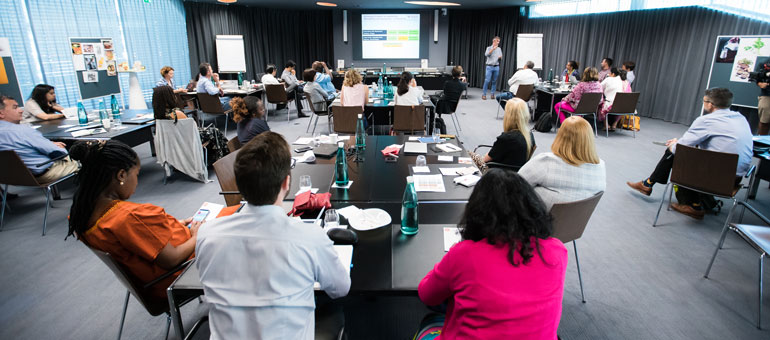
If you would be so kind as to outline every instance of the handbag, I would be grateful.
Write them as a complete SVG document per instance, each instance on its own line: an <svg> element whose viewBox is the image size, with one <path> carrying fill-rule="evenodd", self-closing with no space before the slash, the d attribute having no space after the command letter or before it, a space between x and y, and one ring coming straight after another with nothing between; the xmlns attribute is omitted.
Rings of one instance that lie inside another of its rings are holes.
<svg viewBox="0 0 770 340"><path fill-rule="evenodd" d="M327 193L314 194L310 191L306 191L295 196L292 210L288 214L288 216L302 216L304 212L318 211L323 208L330 209L331 205L330 201L331 193L327 192Z"/></svg>
<svg viewBox="0 0 770 340"><path fill-rule="evenodd" d="M538 119L534 127L535 130L541 132L550 132L552 128L553 124L552 114L542 114Z"/></svg>
<svg viewBox="0 0 770 340"><path fill-rule="evenodd" d="M624 115L622 119L622 125L621 125L623 129L630 130L640 131L640 117L636 115Z"/></svg>

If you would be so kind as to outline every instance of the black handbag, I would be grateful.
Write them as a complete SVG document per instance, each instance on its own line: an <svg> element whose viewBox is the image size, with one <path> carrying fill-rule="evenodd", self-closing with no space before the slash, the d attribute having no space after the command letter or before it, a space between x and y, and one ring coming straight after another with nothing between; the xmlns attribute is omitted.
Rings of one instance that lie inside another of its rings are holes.
<svg viewBox="0 0 770 340"><path fill-rule="evenodd" d="M534 126L534 130L541 132L550 132L553 126L553 120L551 115L549 114L542 114L539 118Z"/></svg>

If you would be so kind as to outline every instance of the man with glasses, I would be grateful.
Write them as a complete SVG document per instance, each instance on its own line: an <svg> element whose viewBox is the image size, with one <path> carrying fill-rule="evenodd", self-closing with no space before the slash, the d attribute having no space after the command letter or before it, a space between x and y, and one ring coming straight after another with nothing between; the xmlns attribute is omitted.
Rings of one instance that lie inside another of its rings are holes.
<svg viewBox="0 0 770 340"><path fill-rule="evenodd" d="M638 182L627 182L628 186L647 196L651 194L653 185L657 183L666 184L672 168L677 145L679 144L713 151L736 154L740 157L736 171L736 184L740 182L741 178L748 172L753 154L753 147L752 134L748 121L740 113L729 110L734 95L726 88L713 88L705 91L703 99L703 115L697 118L690 127L680 139L671 139L666 142L667 149L651 175L645 180ZM697 219L702 219L704 215L704 210L700 203L709 197L685 188L679 187L677 194L678 203L672 203L671 208L678 212Z"/></svg>

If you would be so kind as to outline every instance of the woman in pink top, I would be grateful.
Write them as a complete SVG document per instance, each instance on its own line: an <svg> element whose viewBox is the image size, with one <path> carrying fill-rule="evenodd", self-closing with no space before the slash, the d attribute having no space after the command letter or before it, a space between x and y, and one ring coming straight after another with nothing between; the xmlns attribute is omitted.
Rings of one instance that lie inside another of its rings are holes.
<svg viewBox="0 0 770 340"><path fill-rule="evenodd" d="M598 80L598 72L596 68L592 67L589 67L584 70L581 82L576 85L571 92L558 103L554 107L555 112L558 114L560 124L566 117L563 111L570 112L574 112L577 107L582 97L583 93L603 93L603 89ZM598 107L602 107L603 98L598 106Z"/></svg>
<svg viewBox="0 0 770 340"><path fill-rule="evenodd" d="M543 202L528 183L514 172L493 168L488 171L475 186L460 224L462 238L424 278L418 288L419 297L427 305L434 306L447 302L446 320L441 330L424 326L414 339L520 339L555 340L561 315L563 290L568 253L562 242L552 237L551 218Z"/></svg>
<svg viewBox="0 0 770 340"><path fill-rule="evenodd" d="M341 93L341 102L342 106L361 106L363 109L368 99L368 87L362 83L362 77L359 72L351 68L346 72Z"/></svg>

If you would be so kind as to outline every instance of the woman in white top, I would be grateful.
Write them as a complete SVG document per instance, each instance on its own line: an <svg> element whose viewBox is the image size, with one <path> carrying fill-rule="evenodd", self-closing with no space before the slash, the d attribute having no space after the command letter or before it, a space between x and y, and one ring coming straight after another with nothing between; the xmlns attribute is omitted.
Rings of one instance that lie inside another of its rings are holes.
<svg viewBox="0 0 770 340"><path fill-rule="evenodd" d="M56 103L56 97L54 87L46 84L37 84L31 94L29 99L25 102L22 117L22 123L28 123L43 120L52 120L65 118L64 114L62 114L63 108Z"/></svg>
<svg viewBox="0 0 770 340"><path fill-rule="evenodd" d="M411 73L406 71L402 72L395 96L395 105L421 105L422 103L423 90L416 85L416 81Z"/></svg>
<svg viewBox="0 0 770 340"><path fill-rule="evenodd" d="M341 92L341 102L342 106L359 106L364 107L368 99L369 94L368 87L362 83L362 77L359 72L352 68L346 71Z"/></svg>
<svg viewBox="0 0 770 340"><path fill-rule="evenodd" d="M518 172L519 175L528 181L543 200L549 209L556 203L576 201L590 197L606 189L606 173L604 161L599 158L594 143L595 137L592 129L588 121L577 116L573 116L564 120L551 147L552 152L538 154L524 164Z"/></svg>
<svg viewBox="0 0 770 340"><path fill-rule="evenodd" d="M625 77L625 71L619 70L613 66L607 78L604 79L601 84L603 91L605 100L599 113L598 117L598 121L604 121L605 129L609 129L609 131L614 131L619 121L620 116L611 116L612 118L608 119L607 113L611 110L614 99L617 93L631 92Z"/></svg>

